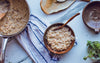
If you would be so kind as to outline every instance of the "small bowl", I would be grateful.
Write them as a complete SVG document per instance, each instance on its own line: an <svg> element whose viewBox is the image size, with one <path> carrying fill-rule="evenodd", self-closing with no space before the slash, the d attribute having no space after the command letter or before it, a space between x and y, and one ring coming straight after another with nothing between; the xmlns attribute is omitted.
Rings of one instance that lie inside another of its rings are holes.
<svg viewBox="0 0 100 63"><path fill-rule="evenodd" d="M87 26L92 29L97 33L100 31L100 1L94 1L90 3L84 8L82 15L83 21L86 25Z"/></svg>
<svg viewBox="0 0 100 63"><path fill-rule="evenodd" d="M62 54L66 53L71 50L75 42L75 40L73 40L69 47L65 50L63 51L56 51L52 49L51 48L48 44L48 42L46 38L46 35L48 31L51 27L57 26L61 25L60 26L64 24L62 23L57 23L53 24L47 28L44 34L43 40L44 38L44 43L47 49L51 52L55 54ZM64 26L68 28L71 30L71 34L75 37L75 35L72 29L67 25Z"/></svg>

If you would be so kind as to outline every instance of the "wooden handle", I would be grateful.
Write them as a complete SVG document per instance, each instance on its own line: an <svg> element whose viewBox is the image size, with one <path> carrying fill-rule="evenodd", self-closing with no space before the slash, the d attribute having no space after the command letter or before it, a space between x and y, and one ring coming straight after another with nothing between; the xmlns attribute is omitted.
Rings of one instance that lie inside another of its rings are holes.
<svg viewBox="0 0 100 63"><path fill-rule="evenodd" d="M79 15L81 14L79 13L76 14L69 19L65 24L59 27L60 28L64 27L67 23L68 23L74 18Z"/></svg>

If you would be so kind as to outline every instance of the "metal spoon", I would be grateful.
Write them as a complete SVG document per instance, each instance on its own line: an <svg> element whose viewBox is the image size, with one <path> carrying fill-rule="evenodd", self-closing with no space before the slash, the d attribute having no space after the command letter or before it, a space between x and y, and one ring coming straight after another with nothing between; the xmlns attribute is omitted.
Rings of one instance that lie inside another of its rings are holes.
<svg viewBox="0 0 100 63"><path fill-rule="evenodd" d="M80 14L81 13L78 13L76 14L69 19L66 23L61 26L59 26L59 27L54 29L53 31L54 31L58 30L62 28L74 18Z"/></svg>
<svg viewBox="0 0 100 63"><path fill-rule="evenodd" d="M10 4L9 3L7 0L3 1L0 1L0 20L5 16L9 9Z"/></svg>

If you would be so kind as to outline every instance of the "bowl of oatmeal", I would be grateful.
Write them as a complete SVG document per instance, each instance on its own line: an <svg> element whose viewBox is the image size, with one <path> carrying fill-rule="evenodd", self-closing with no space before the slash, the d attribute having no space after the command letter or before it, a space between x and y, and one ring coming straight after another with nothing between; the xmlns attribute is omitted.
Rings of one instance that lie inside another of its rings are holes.
<svg viewBox="0 0 100 63"><path fill-rule="evenodd" d="M48 27L45 32L44 36L43 40L44 38L44 41L45 45L50 52L57 54L63 54L69 51L70 51L74 44L75 40L75 35L72 29L67 25L66 25L62 28L58 30L54 31L54 29L64 24L62 23L57 23L55 24L54 24Z"/></svg>

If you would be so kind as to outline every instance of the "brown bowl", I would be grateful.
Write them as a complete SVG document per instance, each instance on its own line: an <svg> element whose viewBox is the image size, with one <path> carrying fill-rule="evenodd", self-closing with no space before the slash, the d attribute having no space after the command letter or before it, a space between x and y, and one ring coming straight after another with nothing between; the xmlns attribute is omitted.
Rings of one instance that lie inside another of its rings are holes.
<svg viewBox="0 0 100 63"><path fill-rule="evenodd" d="M61 25L60 26L64 24L62 23L56 23L54 24L53 24L47 28L44 34L44 38L43 36L45 46L46 46L49 51L55 54L62 54L66 53L71 50L75 42L75 40L73 40L69 47L65 50L63 51L56 51L52 49L51 48L48 44L48 42L46 38L46 35L48 31L51 27L57 26ZM75 35L72 29L67 25L64 26L70 29L73 36L75 37Z"/></svg>
<svg viewBox="0 0 100 63"><path fill-rule="evenodd" d="M90 3L84 8L82 15L83 21L86 25L87 26L92 29L97 33L100 31L100 1L94 1Z"/></svg>

